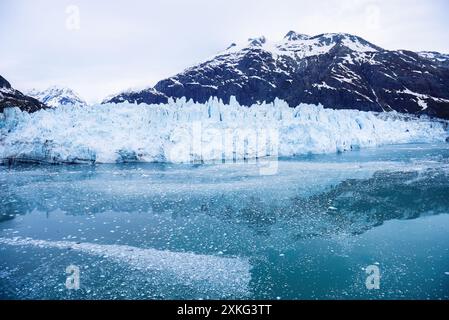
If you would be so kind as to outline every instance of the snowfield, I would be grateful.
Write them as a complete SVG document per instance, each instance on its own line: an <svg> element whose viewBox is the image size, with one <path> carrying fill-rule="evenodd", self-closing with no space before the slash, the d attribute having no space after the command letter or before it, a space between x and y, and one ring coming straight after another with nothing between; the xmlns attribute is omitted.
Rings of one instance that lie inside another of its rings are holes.
<svg viewBox="0 0 449 320"><path fill-rule="evenodd" d="M448 135L446 122L391 113L375 113L350 110L339 110L325 109L321 106L303 105L291 109L284 101L277 100L270 104L255 105L249 108L241 106L232 98L229 106L216 99L211 99L203 105L180 99L164 105L109 104L88 106L63 106L30 114L15 108L6 109L0 116L0 161L31 161L51 163L109 163L135 161L152 162L175 162L237 160L279 156L285 157L312 153L335 153L388 144L430 142L444 142Z"/></svg>

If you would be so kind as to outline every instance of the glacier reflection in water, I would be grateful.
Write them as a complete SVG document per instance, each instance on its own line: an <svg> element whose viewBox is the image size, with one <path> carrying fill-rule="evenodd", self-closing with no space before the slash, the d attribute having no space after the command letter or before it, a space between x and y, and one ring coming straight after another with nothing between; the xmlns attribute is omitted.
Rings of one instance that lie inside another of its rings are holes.
<svg viewBox="0 0 449 320"><path fill-rule="evenodd" d="M449 299L449 179L449 149L447 145L403 145L364 150L347 154L311 156L280 160L278 175L260 176L257 166L251 164L195 165L130 164L87 166L36 166L0 167L1 204L0 219L0 298L34 299L58 298L147 299L254 298L258 299L435 298ZM65 268L72 263L81 267L81 290L69 292L65 287ZM365 267L376 263L382 271L381 290L370 291L365 288Z"/></svg>

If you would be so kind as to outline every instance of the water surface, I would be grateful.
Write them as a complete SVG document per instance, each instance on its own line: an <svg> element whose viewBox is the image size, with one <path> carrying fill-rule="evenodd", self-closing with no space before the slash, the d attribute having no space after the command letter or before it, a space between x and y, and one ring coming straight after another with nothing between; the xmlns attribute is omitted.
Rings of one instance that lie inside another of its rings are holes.
<svg viewBox="0 0 449 320"><path fill-rule="evenodd" d="M56 166L24 165L0 168L0 299L213 299L449 299L449 145L422 145L391 146L335 155L308 156L280 160L277 175L261 176L258 165L253 163L188 165L152 164L128 164L85 166ZM365 284L367 276L365 269L371 265L377 266L381 272L380 290L368 290ZM80 267L80 290L66 289L66 268L69 264Z"/></svg>

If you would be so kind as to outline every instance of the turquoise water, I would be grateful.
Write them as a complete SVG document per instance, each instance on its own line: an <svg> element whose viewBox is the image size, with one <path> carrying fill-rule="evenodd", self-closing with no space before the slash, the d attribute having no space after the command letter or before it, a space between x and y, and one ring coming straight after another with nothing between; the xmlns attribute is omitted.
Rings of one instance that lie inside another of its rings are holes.
<svg viewBox="0 0 449 320"><path fill-rule="evenodd" d="M391 146L336 155L307 156L279 161L277 175L262 176L256 163L190 165L134 164L84 166L54 166L20 165L13 167L0 167L0 299L349 299L449 299L449 145L409 145ZM70 264L79 267L79 290L71 290L66 287L66 269ZM377 266L380 272L379 289L369 290L366 286L367 266Z"/></svg>

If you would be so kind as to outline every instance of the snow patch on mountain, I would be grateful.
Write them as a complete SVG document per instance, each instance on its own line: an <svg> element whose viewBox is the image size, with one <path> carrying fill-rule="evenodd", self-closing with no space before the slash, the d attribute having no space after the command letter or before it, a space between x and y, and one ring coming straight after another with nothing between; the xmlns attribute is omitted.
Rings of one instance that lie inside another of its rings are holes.
<svg viewBox="0 0 449 320"><path fill-rule="evenodd" d="M170 162L215 161L260 158L272 156L293 156L302 154L343 152L365 147L372 147L387 144L427 142L444 142L447 137L447 123L393 113L376 113L351 110L334 110L312 105L303 104L291 109L286 102L279 100L269 104L255 105L249 108L241 107L233 97L229 106L216 99L211 99L205 104L194 103L183 98L164 105L107 104L83 107L75 106L62 106L56 109L41 110L35 113L29 114L16 108L7 108L0 117L0 159L6 160L37 161L61 163L109 163L135 161L154 162Z"/></svg>
<svg viewBox="0 0 449 320"><path fill-rule="evenodd" d="M53 86L49 88L44 90L38 90L34 89L30 90L27 94L32 97L38 100L48 106L54 108L65 105L80 105L84 106L88 104L75 92L72 89L64 87Z"/></svg>
<svg viewBox="0 0 449 320"><path fill-rule="evenodd" d="M426 51L422 51L424 52L418 52L417 54L422 57L428 59L432 61L441 62L439 63L449 62L449 54L444 54L436 52Z"/></svg>
<svg viewBox="0 0 449 320"><path fill-rule="evenodd" d="M248 39L248 43L238 44L233 44L225 51L213 58L224 55L235 54L242 54L255 48L259 48L270 53L275 57L286 56L293 58L298 59L325 54L338 45L343 46L355 52L361 53L376 52L382 49L354 35L339 33L331 33L323 34L312 37L303 34L299 34L291 30L281 41L270 41L263 37Z"/></svg>
<svg viewBox="0 0 449 320"><path fill-rule="evenodd" d="M427 101L432 100L436 102L443 103L449 103L449 100L428 95L414 92L407 88L404 90L399 90L395 92L408 95L413 96L415 97L418 104L418 105L422 107L422 110L426 110L428 108L428 104ZM388 93L388 90L384 90L387 91Z"/></svg>

